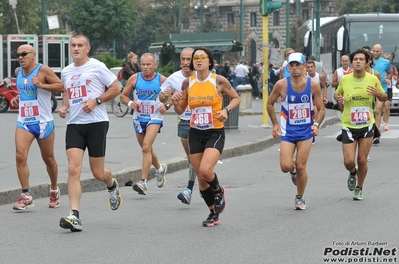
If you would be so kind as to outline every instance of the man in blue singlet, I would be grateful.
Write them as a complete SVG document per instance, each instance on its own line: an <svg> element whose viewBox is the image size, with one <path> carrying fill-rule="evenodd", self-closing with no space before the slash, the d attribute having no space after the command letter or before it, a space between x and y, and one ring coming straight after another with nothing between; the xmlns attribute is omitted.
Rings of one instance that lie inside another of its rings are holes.
<svg viewBox="0 0 399 264"><path fill-rule="evenodd" d="M307 177L306 166L312 144L313 137L318 135L319 129L319 124L323 121L325 113L324 106L322 99L320 85L309 77L305 76L306 69L305 64L306 60L303 54L299 53L292 53L288 58L288 67L291 76L278 81L275 85L267 103L267 110L273 125L273 129L272 134L275 139L281 135L280 158L280 164L281 170L285 173L290 172L292 181L297 187L297 192L294 209L299 210L303 210L307 208L303 197L307 182ZM280 125L275 114L274 104L280 96L282 98L281 102ZM292 162L295 151L297 152L296 158L294 163ZM318 109L317 117L314 112L314 106Z"/></svg>
<svg viewBox="0 0 399 264"><path fill-rule="evenodd" d="M17 51L16 57L20 65L15 71L17 78L17 86L19 95L12 100L11 104L15 106L19 105L19 111L16 131L15 133L16 155L16 165L18 177L21 185L22 191L21 196L17 199L17 203L13 207L14 210L24 210L35 206L31 193L29 182L29 170L27 162L29 150L34 139L38 140L37 141L50 178L50 190L49 195L50 199L49 208L55 208L59 206L60 191L57 185L58 173L58 166L54 156L54 149L55 129L52 112L51 97L51 92L60 93L64 92L64 87L61 81L51 69L47 66L40 64L35 61L36 53L34 49L31 45L21 45Z"/></svg>

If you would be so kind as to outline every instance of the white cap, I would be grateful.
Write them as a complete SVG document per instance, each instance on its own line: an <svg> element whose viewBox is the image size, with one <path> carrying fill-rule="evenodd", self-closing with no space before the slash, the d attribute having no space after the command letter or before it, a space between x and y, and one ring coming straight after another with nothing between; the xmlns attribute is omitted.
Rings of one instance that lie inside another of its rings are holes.
<svg viewBox="0 0 399 264"><path fill-rule="evenodd" d="M288 59L288 63L294 62L298 62L298 63L302 64L306 62L306 60L305 56L301 53L295 52L297 53L293 53L289 55Z"/></svg>

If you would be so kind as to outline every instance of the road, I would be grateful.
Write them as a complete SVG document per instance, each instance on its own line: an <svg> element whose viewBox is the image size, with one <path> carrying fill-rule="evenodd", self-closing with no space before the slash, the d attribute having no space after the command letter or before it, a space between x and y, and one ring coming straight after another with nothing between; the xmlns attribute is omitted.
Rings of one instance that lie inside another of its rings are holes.
<svg viewBox="0 0 399 264"><path fill-rule="evenodd" d="M375 261L361 262L359 257L377 258L382 261L382 256L369 255L381 248L387 252L386 258L391 258L390 263L398 263L397 250L399 243L397 236L397 220L399 216L395 199L399 185L396 166L399 130L399 117L393 115L389 132L383 132L381 145L373 146L370 154L369 171L364 188L365 200L353 201L346 186L347 172L344 168L341 146L334 138L340 129L339 123L323 128L312 149L308 164L309 179L305 197L307 204L307 211L293 211L295 188L288 175L279 170L279 144L275 144L262 151L246 155L224 159L216 168L221 184L226 186L228 208L221 216L221 224L210 228L201 227L201 222L206 218L208 211L198 192L194 192L192 203L189 207L177 200L176 195L186 185L188 168L168 174L166 186L158 190L155 180L149 180L148 196L140 196L129 187L122 187L123 203L119 210L113 212L108 208L106 191L84 193L81 202L81 216L83 223L83 233L72 233L58 226L59 218L68 214L67 196L63 194L60 207L56 209L47 208L48 198L36 199L36 207L29 211L13 212L10 204L0 205L1 232L0 249L0 262L5 263L172 263L227 263L310 264L331 263L332 254L322 256L325 251L333 250L339 257L359 263L379 263ZM342 255L346 252L363 249L368 255L364 256Z"/></svg>

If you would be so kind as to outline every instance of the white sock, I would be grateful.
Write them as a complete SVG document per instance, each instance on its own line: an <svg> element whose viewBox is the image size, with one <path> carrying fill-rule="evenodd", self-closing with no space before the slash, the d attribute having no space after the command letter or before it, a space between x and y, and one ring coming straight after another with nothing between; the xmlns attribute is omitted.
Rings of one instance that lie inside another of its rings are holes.
<svg viewBox="0 0 399 264"><path fill-rule="evenodd" d="M163 170L162 164L158 170L155 170L159 173L161 173Z"/></svg>
<svg viewBox="0 0 399 264"><path fill-rule="evenodd" d="M52 190L50 187L50 192L55 193L57 193L59 190L58 186L56 190Z"/></svg>

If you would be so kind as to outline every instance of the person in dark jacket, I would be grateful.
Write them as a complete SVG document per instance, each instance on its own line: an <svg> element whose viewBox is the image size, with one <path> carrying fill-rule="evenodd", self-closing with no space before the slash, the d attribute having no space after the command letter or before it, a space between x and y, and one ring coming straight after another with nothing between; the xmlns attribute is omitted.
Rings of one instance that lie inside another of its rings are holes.
<svg viewBox="0 0 399 264"><path fill-rule="evenodd" d="M141 71L137 63L138 56L134 53L133 52L129 52L127 56L127 63L125 63L123 72L122 73L122 81L121 81L123 88L126 84L128 79L134 74Z"/></svg>

